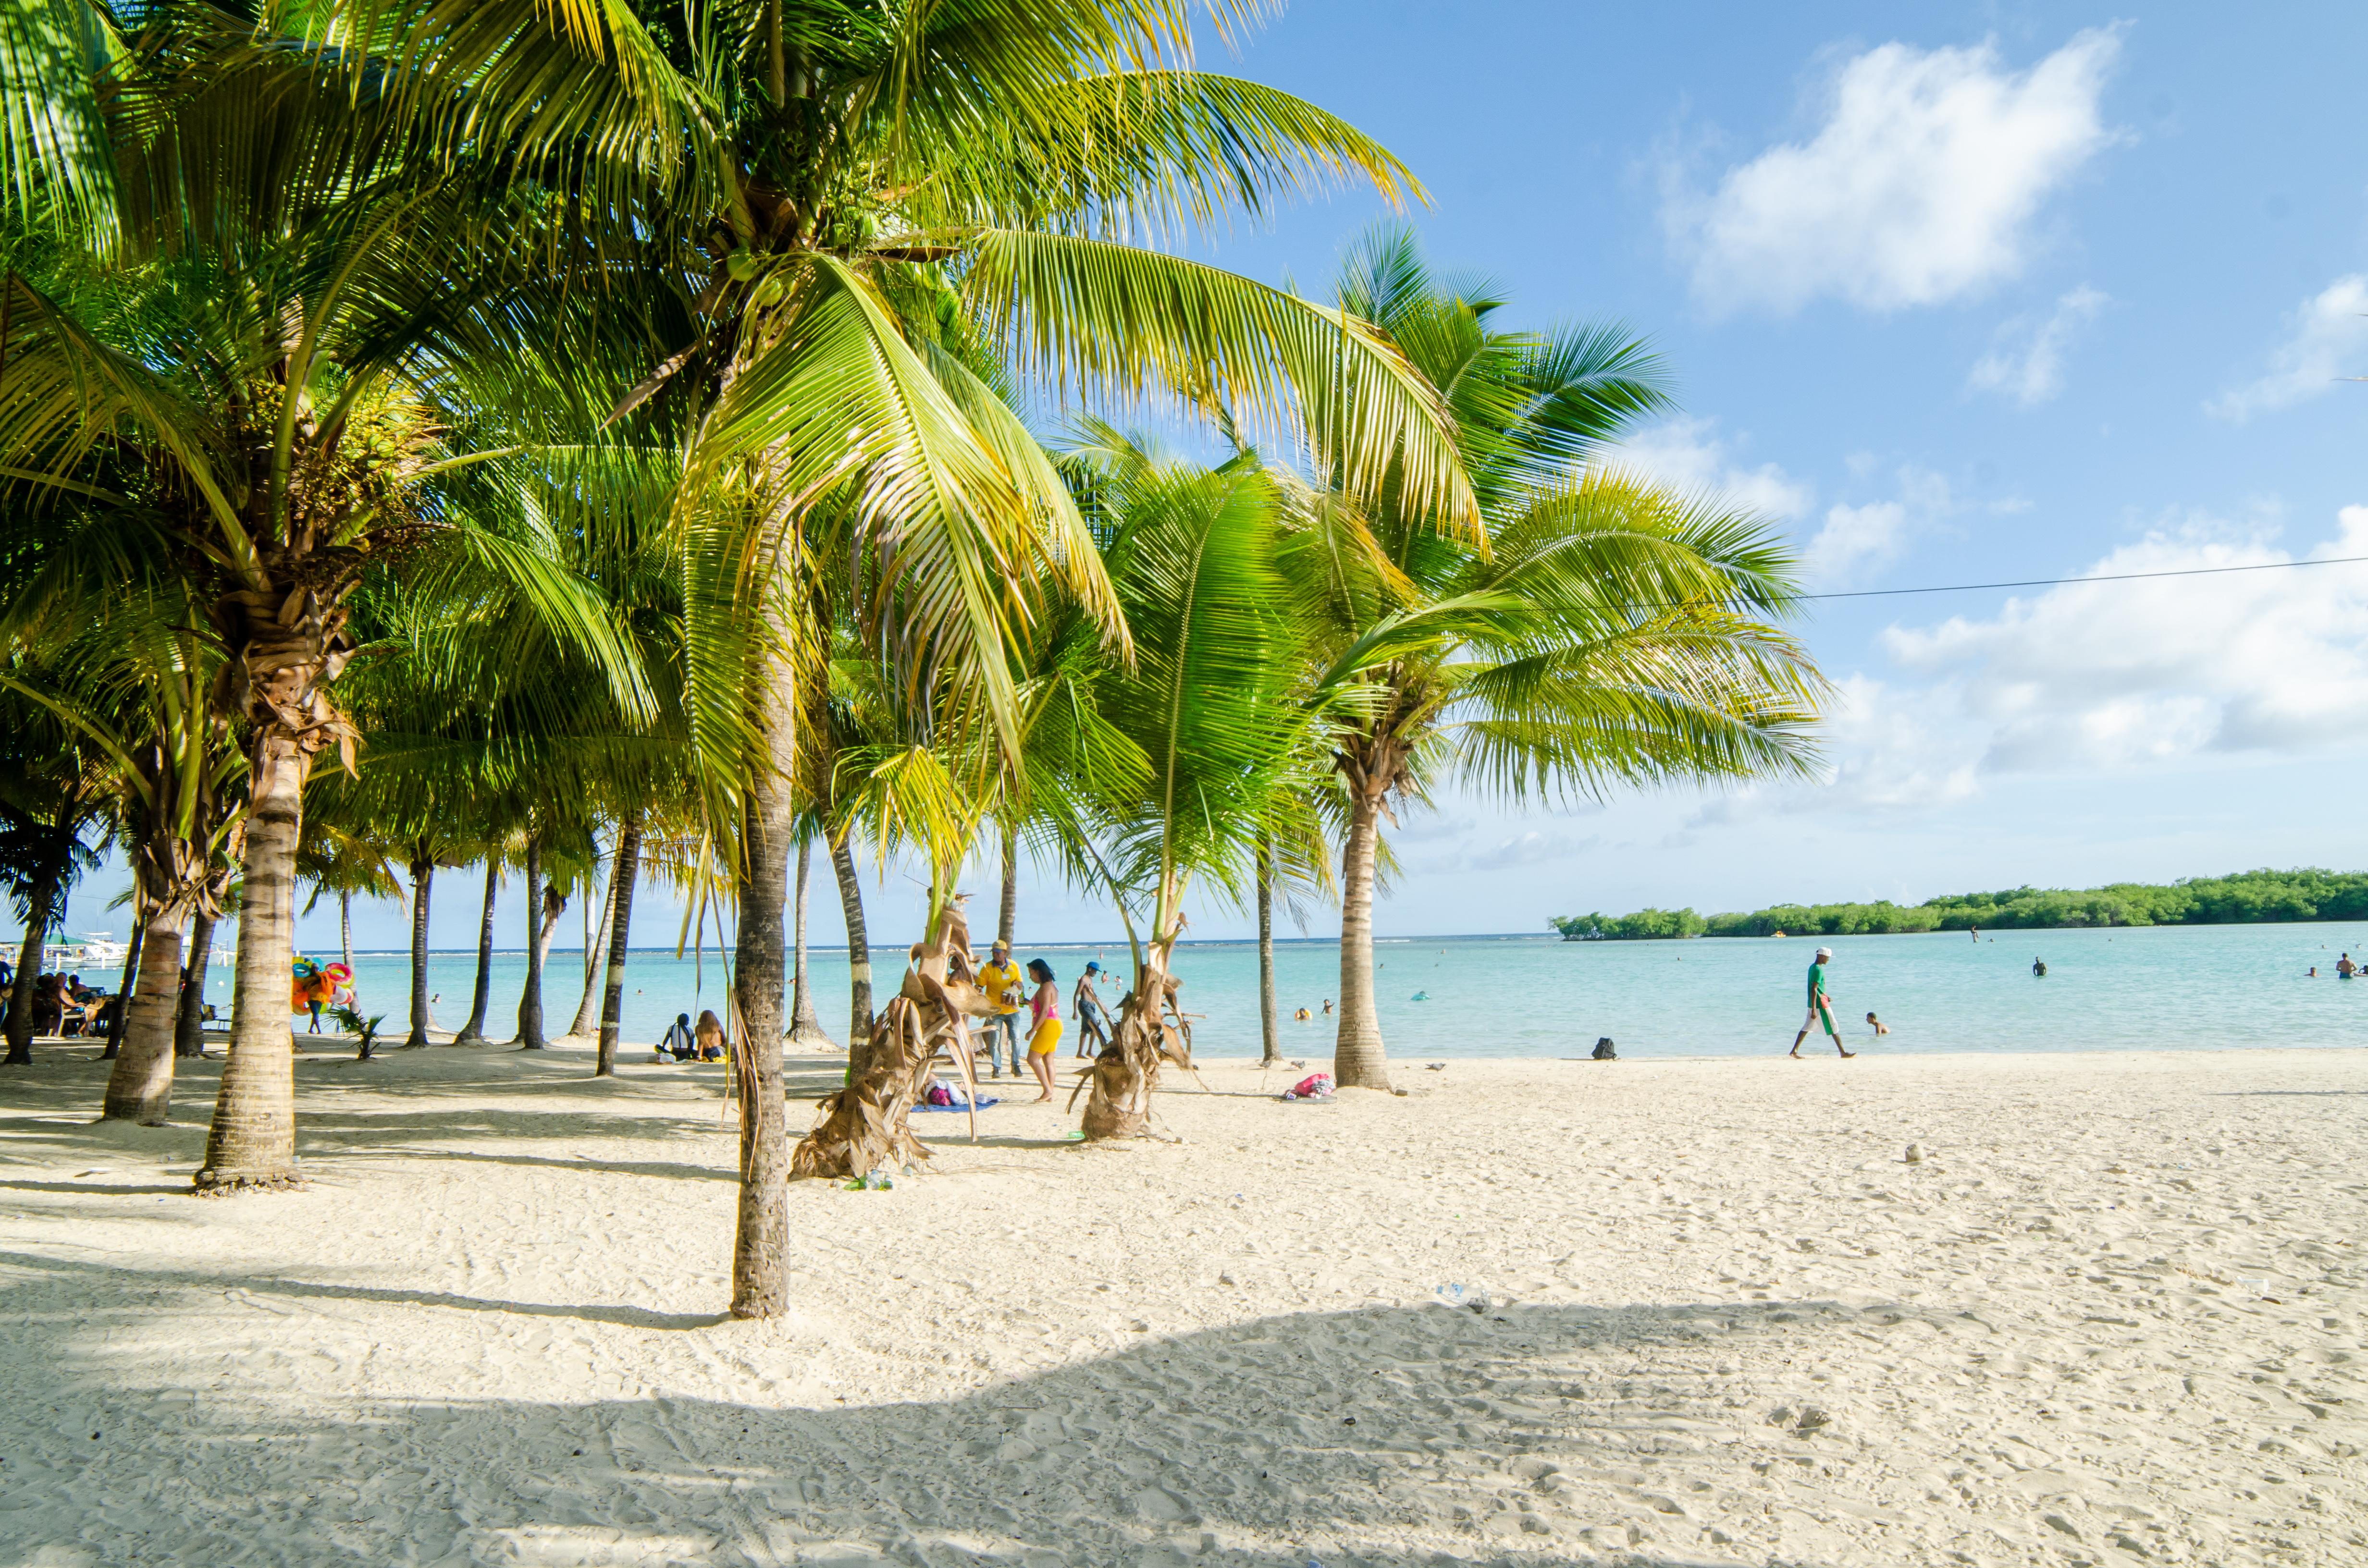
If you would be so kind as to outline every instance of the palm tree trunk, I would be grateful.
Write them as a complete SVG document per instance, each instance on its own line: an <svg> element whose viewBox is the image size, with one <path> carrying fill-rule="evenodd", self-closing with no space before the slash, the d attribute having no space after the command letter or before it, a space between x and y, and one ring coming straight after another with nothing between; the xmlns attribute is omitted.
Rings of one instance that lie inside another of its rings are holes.
<svg viewBox="0 0 2368 1568"><path fill-rule="evenodd" d="M794 971L789 1039L793 1043L836 1049L818 1019L806 973L807 955L808 876L812 844L811 835L801 835L796 860L794 908Z"/></svg>
<svg viewBox="0 0 2368 1568"><path fill-rule="evenodd" d="M127 1021L125 1044L110 1074L103 1099L102 1119L131 1119L144 1125L161 1125L169 1114L175 1060L175 1024L181 982L180 963L185 907L177 904L155 911L135 937L137 951L128 967L136 978L131 1000L118 1014Z"/></svg>
<svg viewBox="0 0 2368 1568"><path fill-rule="evenodd" d="M106 1044L99 1060L114 1062L120 1060L120 1046L131 1001L135 997L147 928L144 924L135 924L119 983L119 1003L109 1020L106 1034Z"/></svg>
<svg viewBox="0 0 2368 1568"><path fill-rule="evenodd" d="M784 912L794 834L792 785L795 702L789 671L771 671L765 703L768 755L747 783L734 987L742 1031L735 1050L741 1101L740 1189L734 1249L732 1315L741 1318L773 1317L789 1311L787 1195L789 1163L782 1061L781 1016L785 987Z"/></svg>
<svg viewBox="0 0 2368 1568"><path fill-rule="evenodd" d="M608 932L612 922L618 892L616 862L613 854L609 881L600 908L600 922L597 926L592 923L590 900L584 900L586 923L584 988L567 1034L573 1037L586 1037L595 1033L604 1005L599 962L602 947L597 937Z"/></svg>
<svg viewBox="0 0 2368 1568"><path fill-rule="evenodd" d="M351 917L350 914L351 893L349 890L341 889L338 895L340 926L341 957L350 975L354 970Z"/></svg>
<svg viewBox="0 0 2368 1568"><path fill-rule="evenodd" d="M851 833L842 835L832 847L832 858L841 897L850 966L850 1053L869 1040L873 1016L871 971L860 880L850 848Z"/></svg>
<svg viewBox="0 0 2368 1568"><path fill-rule="evenodd" d="M613 1075L621 1024L621 1010L632 900L642 839L642 828L638 817L628 819L621 827L610 877L608 960L599 1021L596 1075Z"/></svg>
<svg viewBox="0 0 2368 1568"><path fill-rule="evenodd" d="M1006 944L1016 944L1016 925L1018 892L1018 834L1016 825L1006 825L1002 839L1002 879L997 936Z"/></svg>
<svg viewBox="0 0 2368 1568"><path fill-rule="evenodd" d="M206 1159L193 1180L199 1192L286 1186L301 1181L294 1151L293 1034L289 1025L295 858L302 821L302 790L308 760L290 739L268 730L256 744L256 766L250 776L265 782L251 802L245 831L232 1037L210 1129Z"/></svg>
<svg viewBox="0 0 2368 1568"><path fill-rule="evenodd" d="M31 1065L32 1010L42 953L56 899L57 880L45 877L35 888L28 907L19 956L6 1017L5 1030L7 1044L4 1065Z"/></svg>
<svg viewBox="0 0 2368 1568"><path fill-rule="evenodd" d="M1271 844L1262 837L1258 846L1256 892L1259 980L1259 1001L1262 1043L1262 1065L1271 1065L1281 1060L1276 1005L1272 918L1272 888L1273 851Z"/></svg>
<svg viewBox="0 0 2368 1568"><path fill-rule="evenodd" d="M1372 905L1377 841L1379 805L1359 790L1351 790L1351 827L1343 854L1343 903L1340 944L1340 998L1334 1074L1338 1086L1386 1089L1390 1086L1373 988Z"/></svg>
<svg viewBox="0 0 2368 1568"><path fill-rule="evenodd" d="M490 1000L490 977L496 898L499 883L499 856L488 856L472 1010L467 1022L453 1042L457 1045L476 1046L487 1043L483 1031Z"/></svg>
<svg viewBox="0 0 2368 1568"><path fill-rule="evenodd" d="M429 920L434 861L424 848L416 853L410 866L412 887L411 995L411 1026L405 1048L423 1048L428 1044L429 1012L427 966Z"/></svg>
<svg viewBox="0 0 2368 1568"><path fill-rule="evenodd" d="M539 835L529 834L526 845L528 936L527 975L518 1012L518 1036L513 1043L522 1050L540 1050L548 1046L543 1031L542 962L541 934L545 928L544 887Z"/></svg>
<svg viewBox="0 0 2368 1568"><path fill-rule="evenodd" d="M174 1054L183 1059L201 1056L204 996L216 917L200 910L193 918L186 950L174 1044Z"/></svg>

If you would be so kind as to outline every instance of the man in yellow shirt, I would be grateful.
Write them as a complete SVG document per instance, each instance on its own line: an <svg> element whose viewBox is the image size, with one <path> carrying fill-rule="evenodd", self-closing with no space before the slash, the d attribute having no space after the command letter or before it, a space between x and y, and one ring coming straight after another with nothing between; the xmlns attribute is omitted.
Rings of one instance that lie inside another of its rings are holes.
<svg viewBox="0 0 2368 1568"><path fill-rule="evenodd" d="M998 1038L1006 1041L1015 1078L1022 1072L1021 1050L1017 1027L1019 1012L1027 993L1025 974L1012 960L1009 944L998 938L992 946L990 960L979 970L979 983L995 1009L985 1020L985 1039L992 1077L1001 1077L1002 1068L996 1050Z"/></svg>

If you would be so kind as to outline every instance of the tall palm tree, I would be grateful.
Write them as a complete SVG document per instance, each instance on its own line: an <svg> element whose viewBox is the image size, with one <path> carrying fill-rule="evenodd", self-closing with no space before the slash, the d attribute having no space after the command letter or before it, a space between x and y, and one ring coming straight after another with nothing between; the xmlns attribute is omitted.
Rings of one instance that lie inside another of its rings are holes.
<svg viewBox="0 0 2368 1568"><path fill-rule="evenodd" d="M1342 884L1340 1006L1334 1074L1341 1085L1387 1087L1386 1059L1372 992L1372 910L1382 822L1441 779L1501 799L1598 797L1616 788L1804 772L1815 761L1809 733L1827 685L1800 644L1772 625L1796 606L1793 556L1764 521L1596 466L1608 441L1668 402L1658 364L1642 344L1614 327L1530 334L1499 327L1494 290L1434 275L1405 230L1382 230L1353 255L1340 283L1346 308L1384 328L1446 397L1486 525L1485 536L1440 527L1431 514L1383 500L1356 506L1376 550L1332 556L1318 613L1326 656L1314 689L1345 719L1335 731L1331 760L1347 800ZM1318 431L1319 471L1331 432Z"/></svg>
<svg viewBox="0 0 2368 1568"><path fill-rule="evenodd" d="M472 410L435 389L504 344L500 295L548 233L521 174L552 173L551 148L618 144L647 116L612 92L578 95L563 113L521 116L517 75L490 66L465 81L393 72L370 50L304 48L306 28L341 26L324 7L272 0L242 28L211 7L169 1L141 10L135 32L102 6L62 1L9 12L10 48L0 49L0 197L11 229L55 238L47 254L13 253L0 296L9 324L8 374L0 382L0 460L28 500L136 509L163 532L221 631L229 671L218 697L247 745L251 800L244 829L234 1028L199 1187L274 1187L294 1179L292 1055L284 1013L302 786L323 751L353 767L355 732L331 694L352 652L348 599L372 561L456 553L488 576L533 584L537 602L598 642L599 627L559 576L439 509L437 490Z"/></svg>
<svg viewBox="0 0 2368 1568"><path fill-rule="evenodd" d="M52 613L48 626L36 619L17 635L56 644L58 685L49 692L0 670L0 683L42 703L110 760L126 821L118 836L128 849L133 879L136 990L119 1022L121 1030L104 1098L102 1117L160 1123L169 1112L184 927L192 916L215 916L216 865L235 816L235 793L245 765L209 698L222 663L220 648L182 584L169 579L121 584L67 612L81 629L58 636L55 615L74 601L69 594L30 595Z"/></svg>

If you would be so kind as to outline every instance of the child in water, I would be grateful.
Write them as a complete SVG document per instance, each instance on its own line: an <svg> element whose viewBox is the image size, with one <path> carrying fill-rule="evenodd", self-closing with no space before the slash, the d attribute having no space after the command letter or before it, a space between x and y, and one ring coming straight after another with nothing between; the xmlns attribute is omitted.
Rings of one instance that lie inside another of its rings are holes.
<svg viewBox="0 0 2368 1568"><path fill-rule="evenodd" d="M1883 1024L1873 1010L1865 1015L1866 1021L1873 1028L1877 1037L1884 1036L1891 1032L1886 1025Z"/></svg>

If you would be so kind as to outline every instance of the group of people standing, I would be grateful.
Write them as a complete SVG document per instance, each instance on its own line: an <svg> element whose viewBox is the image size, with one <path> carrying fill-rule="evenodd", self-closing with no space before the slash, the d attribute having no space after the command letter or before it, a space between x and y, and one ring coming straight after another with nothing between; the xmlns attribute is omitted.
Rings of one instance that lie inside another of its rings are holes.
<svg viewBox="0 0 2368 1568"><path fill-rule="evenodd" d="M979 983L993 1008L985 1019L984 1046L992 1076L1000 1077L1008 1055L1014 1078L1020 1075L1022 1056L1020 1017L1023 1007L1029 1016L1024 1058L1041 1087L1039 1103L1052 1099L1053 1092L1053 1062L1064 1033L1061 992L1055 972L1043 959L1030 960L1023 967L1015 962L1009 942L997 937L979 972ZM1098 961L1088 961L1070 997L1079 1025L1076 1055L1089 1059L1109 1041L1107 1012L1096 984L1103 972Z"/></svg>

